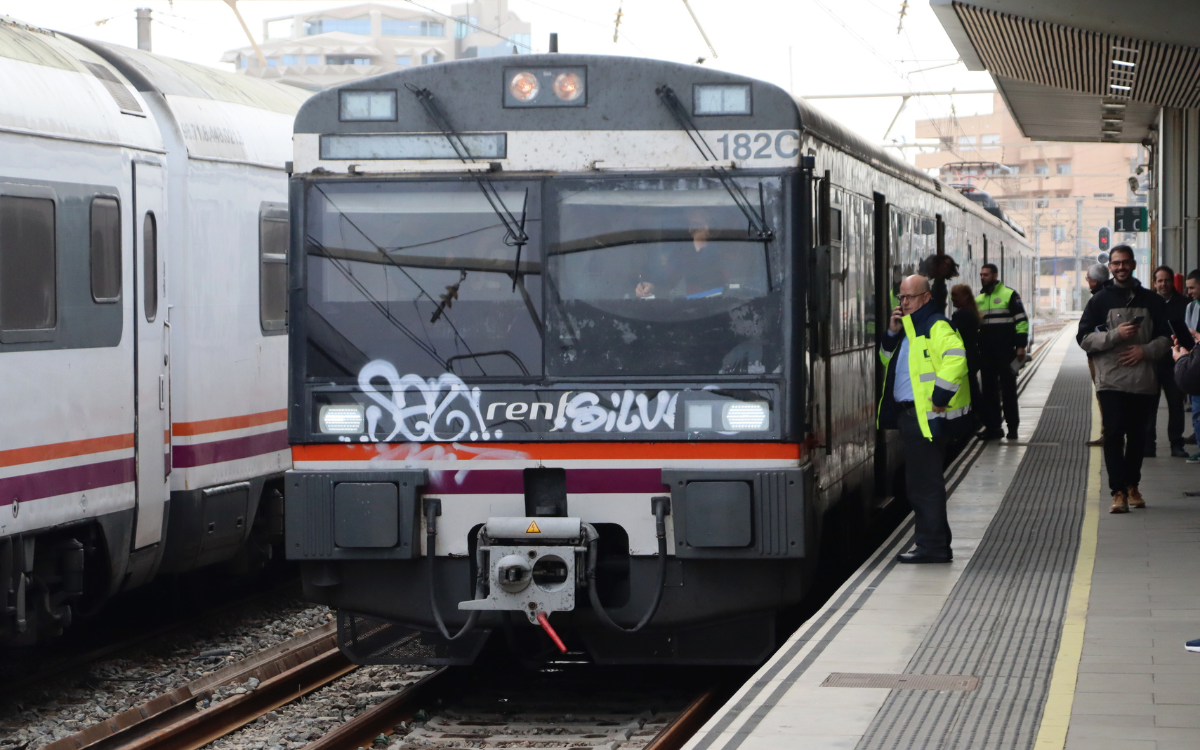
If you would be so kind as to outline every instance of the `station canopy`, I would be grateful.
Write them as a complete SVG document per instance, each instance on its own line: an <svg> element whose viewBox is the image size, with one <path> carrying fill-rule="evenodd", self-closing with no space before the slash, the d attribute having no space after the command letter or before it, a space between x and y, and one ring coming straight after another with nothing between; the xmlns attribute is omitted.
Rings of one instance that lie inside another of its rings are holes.
<svg viewBox="0 0 1200 750"><path fill-rule="evenodd" d="M989 71L1024 135L1035 140L1106 142L1141 142L1148 137L1160 108L1200 108L1200 46L1195 30L1200 29L1200 3L1195 0L1044 0L1034 3L1024 0L931 0L931 5L969 70Z"/></svg>

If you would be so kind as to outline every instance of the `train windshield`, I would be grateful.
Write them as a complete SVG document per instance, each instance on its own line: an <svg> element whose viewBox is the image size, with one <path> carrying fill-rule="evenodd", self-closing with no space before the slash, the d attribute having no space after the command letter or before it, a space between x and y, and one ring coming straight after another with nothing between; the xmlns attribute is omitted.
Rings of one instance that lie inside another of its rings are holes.
<svg viewBox="0 0 1200 750"><path fill-rule="evenodd" d="M684 179L496 180L492 202L474 181L325 181L310 183L306 210L308 378L330 382L354 382L367 363L382 359L395 367L399 376L437 377L447 373L466 379L507 381L553 377L768 375L779 372L782 356L783 236L765 242L748 232L748 218L719 179L696 176ZM739 178L738 185L755 211L781 234L784 223L780 179ZM504 211L523 223L529 241L519 251L505 227Z"/></svg>
<svg viewBox="0 0 1200 750"><path fill-rule="evenodd" d="M529 241L521 250L520 273L515 286L517 247L510 243L503 222L474 181L423 183L372 182L314 183L308 194L308 377L336 380L355 378L364 365L379 358L391 363L402 373L434 378L448 372L462 377L517 379L542 376L540 196L538 183L498 183L498 198L518 222L523 218Z"/></svg>
<svg viewBox="0 0 1200 750"><path fill-rule="evenodd" d="M546 234L547 373L557 377L759 375L779 372L782 356L782 282L784 275L781 239L764 242L748 231L749 219L724 184L714 177L563 181L552 183ZM780 182L774 179L740 178L736 186L771 227L782 227Z"/></svg>

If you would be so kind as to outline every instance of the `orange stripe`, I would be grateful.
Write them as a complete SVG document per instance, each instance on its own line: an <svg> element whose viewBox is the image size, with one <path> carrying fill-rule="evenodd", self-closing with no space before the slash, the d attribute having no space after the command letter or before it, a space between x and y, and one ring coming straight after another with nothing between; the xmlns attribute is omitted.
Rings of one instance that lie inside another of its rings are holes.
<svg viewBox="0 0 1200 750"><path fill-rule="evenodd" d="M287 409L276 410L246 415L191 422L173 423L171 432L176 436L191 436L239 429L273 423L287 421Z"/></svg>
<svg viewBox="0 0 1200 750"><path fill-rule="evenodd" d="M576 443L475 443L471 444L429 443L420 444L421 449L439 445L447 454L455 454L459 460L468 460L484 451L513 451L522 453L534 460L567 460L590 459L628 460L639 459L799 459L802 447L798 444L770 443L664 443L580 442ZM363 461L378 457L385 450L398 448L400 444L325 444L292 446L293 461ZM471 450L457 449L457 445Z"/></svg>
<svg viewBox="0 0 1200 750"><path fill-rule="evenodd" d="M10 466L75 456L132 448L134 447L134 435L131 433L98 438L94 438L37 446L0 451L0 466Z"/></svg>

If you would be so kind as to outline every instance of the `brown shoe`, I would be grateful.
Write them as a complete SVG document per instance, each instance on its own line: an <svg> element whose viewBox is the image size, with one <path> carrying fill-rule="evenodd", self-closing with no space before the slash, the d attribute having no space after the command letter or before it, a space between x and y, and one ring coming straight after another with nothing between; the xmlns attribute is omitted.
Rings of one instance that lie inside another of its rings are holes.
<svg viewBox="0 0 1200 750"><path fill-rule="evenodd" d="M1103 447L1105 438L1101 437L1094 440L1086 441L1085 445L1092 447Z"/></svg>
<svg viewBox="0 0 1200 750"><path fill-rule="evenodd" d="M1128 501L1129 507L1138 509L1145 508L1146 506L1144 499L1137 487L1130 487L1128 490Z"/></svg>
<svg viewBox="0 0 1200 750"><path fill-rule="evenodd" d="M1113 501L1109 512L1113 514L1129 513L1129 509L1128 494L1123 491L1118 491L1111 496Z"/></svg>

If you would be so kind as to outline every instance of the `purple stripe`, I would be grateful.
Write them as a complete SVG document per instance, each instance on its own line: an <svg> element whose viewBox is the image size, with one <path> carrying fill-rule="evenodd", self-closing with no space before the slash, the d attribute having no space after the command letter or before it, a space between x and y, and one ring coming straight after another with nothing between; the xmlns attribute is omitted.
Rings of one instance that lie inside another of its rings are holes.
<svg viewBox="0 0 1200 750"><path fill-rule="evenodd" d="M135 458L121 459L0 479L0 506L10 505L15 498L21 502L131 482L135 481Z"/></svg>
<svg viewBox="0 0 1200 750"><path fill-rule="evenodd" d="M425 492L432 494L524 494L523 470L474 468L465 463L461 471L431 471L429 484ZM661 480L661 469L566 469L567 493L661 493L666 489ZM462 473L461 482L456 477Z"/></svg>
<svg viewBox="0 0 1200 750"><path fill-rule="evenodd" d="M187 468L246 458L288 449L287 430L281 430L267 433L191 445L177 445L172 447L172 467L177 468Z"/></svg>

